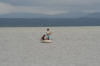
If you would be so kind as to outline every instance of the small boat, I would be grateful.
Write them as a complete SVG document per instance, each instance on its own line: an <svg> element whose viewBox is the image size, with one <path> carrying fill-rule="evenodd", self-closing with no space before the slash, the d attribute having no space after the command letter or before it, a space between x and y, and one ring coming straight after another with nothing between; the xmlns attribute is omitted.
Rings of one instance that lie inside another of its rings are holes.
<svg viewBox="0 0 100 66"><path fill-rule="evenodd" d="M43 43L52 43L52 40L42 40Z"/></svg>

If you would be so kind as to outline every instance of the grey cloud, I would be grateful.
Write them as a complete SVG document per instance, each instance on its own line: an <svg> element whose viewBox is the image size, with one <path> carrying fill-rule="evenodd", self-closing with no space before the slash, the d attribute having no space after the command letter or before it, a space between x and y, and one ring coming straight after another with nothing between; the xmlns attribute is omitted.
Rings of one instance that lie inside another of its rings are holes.
<svg viewBox="0 0 100 66"><path fill-rule="evenodd" d="M15 13L27 13L40 14L44 14L53 15L62 13L66 13L67 11L60 10L56 10L44 8L39 7L25 6L15 6L10 4L4 3L0 3L0 14L4 14Z"/></svg>
<svg viewBox="0 0 100 66"><path fill-rule="evenodd" d="M59 6L64 5L91 5L96 3L100 3L100 0L0 0L3 2L7 2L7 3L19 5L19 4L22 5L37 5L35 4L40 5L42 6L43 5L61 5Z"/></svg>
<svg viewBox="0 0 100 66"><path fill-rule="evenodd" d="M50 10L57 10L68 11L72 12L75 11L79 11L92 10L96 10L94 11L98 10L99 12L100 8L99 10L100 2L100 0L0 0L2 2L3 2L14 5L15 6L26 6L27 8L27 6L31 7L35 7L44 8Z"/></svg>

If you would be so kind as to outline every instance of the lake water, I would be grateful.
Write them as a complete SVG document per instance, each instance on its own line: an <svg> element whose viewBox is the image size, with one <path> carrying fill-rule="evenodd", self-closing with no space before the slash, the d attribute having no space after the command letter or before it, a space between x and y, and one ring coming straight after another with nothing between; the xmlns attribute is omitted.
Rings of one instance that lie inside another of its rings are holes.
<svg viewBox="0 0 100 66"><path fill-rule="evenodd" d="M40 18L36 19L29 18L31 19L19 18L10 19L12 18L8 19L9 18L0 18L0 27L38 27L51 26L100 26L100 19L93 19L95 18L91 19L93 18L89 19L38 19Z"/></svg>

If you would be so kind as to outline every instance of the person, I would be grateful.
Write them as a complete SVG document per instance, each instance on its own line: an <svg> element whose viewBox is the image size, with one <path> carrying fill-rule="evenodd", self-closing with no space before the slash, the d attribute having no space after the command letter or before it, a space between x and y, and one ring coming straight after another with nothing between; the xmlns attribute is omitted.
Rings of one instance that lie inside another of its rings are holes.
<svg viewBox="0 0 100 66"><path fill-rule="evenodd" d="M51 32L49 28L47 28L47 30L46 35L48 40L50 40L50 38Z"/></svg>
<svg viewBox="0 0 100 66"><path fill-rule="evenodd" d="M45 39L46 35L44 34L41 38L42 40L46 40L46 37Z"/></svg>
<svg viewBox="0 0 100 66"><path fill-rule="evenodd" d="M44 34L41 38L41 40L50 40L51 38L50 37L51 33L49 28L47 28L47 30L46 34Z"/></svg>

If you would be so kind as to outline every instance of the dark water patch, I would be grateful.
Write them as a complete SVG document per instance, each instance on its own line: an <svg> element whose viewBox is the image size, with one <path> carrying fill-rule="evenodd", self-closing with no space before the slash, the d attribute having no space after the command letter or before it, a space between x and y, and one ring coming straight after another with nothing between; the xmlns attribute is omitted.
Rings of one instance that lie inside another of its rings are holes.
<svg viewBox="0 0 100 66"><path fill-rule="evenodd" d="M13 19L1 18L0 21L0 27L42 27L55 26L53 27L58 26L100 26L100 19L31 19L19 18Z"/></svg>

